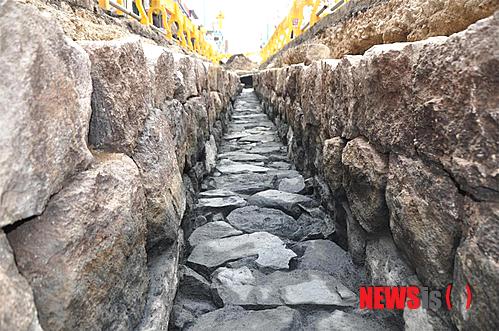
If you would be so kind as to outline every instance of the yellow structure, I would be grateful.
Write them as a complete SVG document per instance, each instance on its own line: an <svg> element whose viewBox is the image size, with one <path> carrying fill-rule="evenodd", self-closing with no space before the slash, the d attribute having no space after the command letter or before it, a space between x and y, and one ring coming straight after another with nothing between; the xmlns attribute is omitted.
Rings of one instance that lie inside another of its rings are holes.
<svg viewBox="0 0 499 331"><path fill-rule="evenodd" d="M305 31L317 23L322 17L326 15L326 9L329 8L333 10L336 10L351 0L331 0L327 1L319 0L294 0L290 11L277 27L270 39L260 53L263 62L278 51L292 39L297 37ZM311 9L311 13L307 24L303 27L302 27L305 17L304 13L307 9Z"/></svg>
<svg viewBox="0 0 499 331"><path fill-rule="evenodd" d="M220 11L216 17L216 18L218 22L218 28L221 32L223 25L224 15L222 11Z"/></svg>
<svg viewBox="0 0 499 331"><path fill-rule="evenodd" d="M189 17L185 15L176 1L172 0L151 0L150 7L146 13L142 0L133 0L139 12L138 18L143 25L151 25L153 21L153 15L161 15L164 34L166 39L173 40L183 47L189 50L197 53L205 57L216 64L221 60L230 56L223 54L219 54L209 42L205 41L206 29L198 27L191 21ZM109 11L113 7L123 7L123 0L111 1L113 0L99 0L99 6L103 9ZM223 12L217 16L220 26L223 19ZM127 14L136 17L137 16L130 13L125 13L118 9L117 14ZM218 17L222 15L221 19Z"/></svg>

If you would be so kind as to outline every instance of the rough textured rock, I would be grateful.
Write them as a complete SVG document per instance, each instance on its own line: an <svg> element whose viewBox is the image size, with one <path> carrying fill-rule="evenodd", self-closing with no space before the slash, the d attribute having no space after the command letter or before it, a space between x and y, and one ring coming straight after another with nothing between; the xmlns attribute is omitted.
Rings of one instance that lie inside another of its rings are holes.
<svg viewBox="0 0 499 331"><path fill-rule="evenodd" d="M414 272L398 252L396 247L391 237L384 236L382 237L368 242L366 248L366 256L365 260L367 269L373 285L394 286L403 286L412 285L413 283Z"/></svg>
<svg viewBox="0 0 499 331"><path fill-rule="evenodd" d="M309 197L301 195L275 190L269 190L260 192L253 195L248 199L248 203L262 207L272 208L281 210L294 217L298 217L302 212L300 206L311 207L317 206L317 202Z"/></svg>
<svg viewBox="0 0 499 331"><path fill-rule="evenodd" d="M42 215L20 225L7 236L13 247L19 269L27 279L33 289L42 327L47 330L80 329L95 329L105 325L115 329L131 329L139 323L144 306L148 283L145 246L146 236L146 225L142 214L145 202L139 172L132 160L121 154L105 154L98 157L99 162L86 171L76 176L73 180L51 199Z"/></svg>
<svg viewBox="0 0 499 331"><path fill-rule="evenodd" d="M239 307L226 307L201 316L192 327L186 329L190 331L200 330L214 330L229 331L243 328L246 330L273 330L280 331L301 329L300 315L297 311L287 307L279 307L274 309L270 309L257 311L249 311Z"/></svg>
<svg viewBox="0 0 499 331"><path fill-rule="evenodd" d="M175 153L175 148L168 119L170 114L166 111L154 108L150 112L144 124L144 129L138 140L137 146L134 151L133 158L140 171L147 203L144 215L147 221L148 229L148 249L157 245L164 245L176 241L177 233L186 207L185 192Z"/></svg>
<svg viewBox="0 0 499 331"><path fill-rule="evenodd" d="M343 176L342 153L344 148L346 144L346 141L340 137L336 137L324 141L323 153L322 166L324 174L324 178L332 191L334 192L342 187L343 180Z"/></svg>
<svg viewBox="0 0 499 331"><path fill-rule="evenodd" d="M265 173L271 169L264 167L247 163L236 162L228 160L221 160L217 166L218 171L223 174L229 174L252 173Z"/></svg>
<svg viewBox="0 0 499 331"><path fill-rule="evenodd" d="M367 141L362 138L356 138L346 144L342 156L342 162L345 169L345 173L343 179L343 183L350 206L352 214L364 229L369 232L376 232L387 228L389 219L387 206L385 200L385 192L388 168L388 158L375 150Z"/></svg>
<svg viewBox="0 0 499 331"><path fill-rule="evenodd" d="M257 306L261 307L286 305L290 306L297 305L308 305L341 306L346 307L355 305L357 300L356 296L335 278L327 274L310 270L297 270L289 272L283 272L277 271L269 275L262 274L257 271L252 271L246 267L236 269L220 268L214 273L212 286L216 289L217 293L224 305Z"/></svg>
<svg viewBox="0 0 499 331"><path fill-rule="evenodd" d="M161 108L165 101L170 100L173 98L176 86L175 81L174 58L172 52L163 47L152 45L147 43L143 43L144 54L146 59L150 74L153 100L153 107Z"/></svg>
<svg viewBox="0 0 499 331"><path fill-rule="evenodd" d="M227 217L227 222L236 228L245 232L250 233L264 231L280 237L292 239L299 235L300 226L298 221L280 210L267 208L262 208L255 206L249 206L233 210Z"/></svg>
<svg viewBox="0 0 499 331"><path fill-rule="evenodd" d="M499 75L497 50L499 46L499 10L494 15L475 24L466 30L448 38L446 42L434 47L427 47L416 68L415 91L419 112L423 112L426 121L421 123L418 133L417 149L421 153L442 163L462 189L481 200L498 201L499 178L497 174L497 165L499 145L499 125L497 119L497 106L499 102L499 95L495 92L499 87L498 75ZM477 89L478 94L470 93L470 88ZM492 4L483 4L484 8Z"/></svg>
<svg viewBox="0 0 499 331"><path fill-rule="evenodd" d="M303 176L296 176L298 177L290 178L286 178L280 181L278 188L279 192L280 191L291 193L295 193L297 194L302 192L305 188L305 182Z"/></svg>
<svg viewBox="0 0 499 331"><path fill-rule="evenodd" d="M41 330L38 320L36 308L33 299L33 293L27 281L19 272L16 265L11 247L4 233L0 230L0 296L2 299L2 305L0 308L0 330L36 331Z"/></svg>
<svg viewBox="0 0 499 331"><path fill-rule="evenodd" d="M205 143L205 167L207 172L210 173L212 172L216 165L217 147L215 139L213 135L210 135L210 139Z"/></svg>
<svg viewBox="0 0 499 331"><path fill-rule="evenodd" d="M390 209L390 227L396 244L404 253L415 267L419 278L426 284L444 287L451 281L454 257L456 245L461 235L461 212L463 200L454 184L447 174L438 168L425 165L421 161L417 161L401 156L392 156L390 160L390 170L386 195L388 205Z"/></svg>
<svg viewBox="0 0 499 331"><path fill-rule="evenodd" d="M142 129L152 104L152 88L149 71L143 49L142 43L138 37L108 41L96 41L80 42L89 55L92 63L91 72L93 85L92 102L92 116L90 124L89 141L94 147L112 152L121 152L131 155ZM133 85L133 89L127 88Z"/></svg>
<svg viewBox="0 0 499 331"><path fill-rule="evenodd" d="M494 288L497 288L499 271L499 245L497 241L499 234L499 203L477 203L468 201L466 205L466 214L465 219L468 227L466 237L457 250L454 267L454 275L452 295L453 303L452 318L459 330L476 329L495 329L499 326L497 319L493 317L498 315L499 298ZM470 285L473 297L470 309L466 310L467 295L466 284Z"/></svg>
<svg viewBox="0 0 499 331"><path fill-rule="evenodd" d="M227 237L240 235L244 232L237 230L227 223L223 221L213 221L197 228L193 232L189 237L188 241L191 246L195 246L203 242Z"/></svg>
<svg viewBox="0 0 499 331"><path fill-rule="evenodd" d="M2 46L0 52L0 65L4 68L0 74L0 148L1 152L0 163L0 227L41 213L50 197L62 188L63 182L79 171L84 169L91 162L92 157L86 146L86 142L91 111L90 102L92 87L89 73L90 67L88 57L80 47L64 36L61 29L40 13L14 1L3 1L0 5L0 42Z"/></svg>
<svg viewBox="0 0 499 331"><path fill-rule="evenodd" d="M147 262L150 280L145 306L140 325L135 329L141 331L167 330L169 320L179 281L179 276L178 267L180 260L180 256L183 246L182 233L178 233L178 240L168 248L154 254L149 253Z"/></svg>
<svg viewBox="0 0 499 331"><path fill-rule="evenodd" d="M228 215L232 210L246 206L247 202L242 198L238 196L230 196L226 197L221 197L205 198L199 199L197 204L196 209L198 213L212 213L221 212L225 215Z"/></svg>
<svg viewBox="0 0 499 331"><path fill-rule="evenodd" d="M330 274L336 278L352 291L357 292L360 285L367 284L367 276L364 270L354 265L351 258L346 251L333 242L328 240L310 240L299 243L292 247L293 251L297 252L299 256L296 260L296 269L311 270L316 270Z"/></svg>
<svg viewBox="0 0 499 331"><path fill-rule="evenodd" d="M329 48L325 45L316 43L308 43L290 49L285 52L282 59L282 64L286 65L290 65L303 63L306 65L310 65L314 61L329 58L331 53ZM276 66L280 66L279 64Z"/></svg>
<svg viewBox="0 0 499 331"><path fill-rule="evenodd" d="M363 0L348 4L334 14L325 18L291 43L274 58L270 58L270 63L279 62L282 57L290 49L301 43L321 43L328 46L331 51L330 58L341 58L347 54L361 54L376 44L422 40L434 36L449 35L463 30L471 24L494 13L499 7L495 0L440 0L429 3L424 0Z"/></svg>
<svg viewBox="0 0 499 331"><path fill-rule="evenodd" d="M251 256L257 255L256 263L263 267L278 269L286 269L289 267L288 263L291 258L297 255L290 250L286 249L284 243L277 237L268 233L262 232L256 232L256 233L226 238L204 242L194 247L192 252L187 261L191 263L211 268L219 266L229 261Z"/></svg>

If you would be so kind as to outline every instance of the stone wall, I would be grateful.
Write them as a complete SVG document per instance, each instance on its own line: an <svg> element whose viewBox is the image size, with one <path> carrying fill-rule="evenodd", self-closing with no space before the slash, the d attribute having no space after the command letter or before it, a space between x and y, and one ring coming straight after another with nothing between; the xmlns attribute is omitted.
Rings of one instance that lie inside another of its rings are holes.
<svg viewBox="0 0 499 331"><path fill-rule="evenodd" d="M166 329L178 281L177 268L183 237L180 224L199 182L211 169L217 146L230 115L232 99L241 91L238 77L220 67L133 36L117 40L75 42L66 37L50 15L13 1L0 1L0 109L0 298L0 330L63 330L128 329L149 330Z"/></svg>
<svg viewBox="0 0 499 331"><path fill-rule="evenodd" d="M463 30L476 21L489 16L499 9L499 2L491 0L351 0L336 11L322 19L311 28L289 43L281 50L272 56L260 67L264 68L278 67L291 63L288 61L301 51L298 46L302 44L321 44L327 46L330 50L330 58L340 58L346 55L355 55L362 54L374 45L401 42L412 42L426 39L435 36L446 36Z"/></svg>
<svg viewBox="0 0 499 331"><path fill-rule="evenodd" d="M315 186L324 204L335 218L337 229L344 235L337 241L346 245L357 263L366 264L374 283L386 285L420 282L428 287L440 289L453 282L452 298L454 303L450 319L446 312L426 313L425 318L408 313L404 315L407 326L414 325L415 319L430 320L435 330L451 322L461 330L483 330L496 328L499 298L494 292L499 280L499 258L498 239L499 224L498 115L499 95L499 11L451 37L436 37L416 42L399 43L374 46L363 55L346 56L339 60L317 61L308 66L298 65L262 71L254 77L255 88L268 114L277 125L281 137L288 145L288 153L299 169L314 178ZM474 296L470 312L465 310L465 283L470 284Z"/></svg>

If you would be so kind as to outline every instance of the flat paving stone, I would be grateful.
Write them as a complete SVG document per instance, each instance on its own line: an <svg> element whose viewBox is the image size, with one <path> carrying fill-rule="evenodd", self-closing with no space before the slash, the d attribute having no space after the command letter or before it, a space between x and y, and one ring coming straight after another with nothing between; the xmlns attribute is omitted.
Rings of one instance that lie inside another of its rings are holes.
<svg viewBox="0 0 499 331"><path fill-rule="evenodd" d="M231 191L227 190L220 189L216 189L214 190L210 190L202 192L201 192L197 195L201 198L209 198L224 197L237 196L237 194Z"/></svg>
<svg viewBox="0 0 499 331"><path fill-rule="evenodd" d="M299 312L293 309L286 307L278 307L274 309L259 310L259 311L246 310L240 307L225 307L203 315L191 326L185 329L191 331L204 331L208 330L227 331L245 330L264 331L279 331L302 330L301 318Z"/></svg>
<svg viewBox="0 0 499 331"><path fill-rule="evenodd" d="M189 244L193 247L203 242L216 239L239 235L243 234L243 232L236 229L226 222L222 221L214 221L216 222L211 222L204 225L195 229L191 235L188 240Z"/></svg>
<svg viewBox="0 0 499 331"><path fill-rule="evenodd" d="M281 191L291 193L295 193L297 194L301 192L305 189L305 182L303 176L300 175L292 178L286 178L282 180L279 184L278 189Z"/></svg>
<svg viewBox="0 0 499 331"><path fill-rule="evenodd" d="M195 246L188 258L187 261L191 263L209 268L212 268L220 266L227 262L250 256L257 256L256 263L260 266L273 269L289 269L289 260L297 255L294 252L286 248L284 242L277 236L264 232L255 233L225 238L203 242Z"/></svg>
<svg viewBox="0 0 499 331"><path fill-rule="evenodd" d="M250 233L263 231L268 232L277 236L295 240L298 232L301 230L297 220L283 212L277 209L263 208L255 206L248 206L233 210L227 217L227 222L236 228L245 232Z"/></svg>
<svg viewBox="0 0 499 331"><path fill-rule="evenodd" d="M205 213L220 212L227 214L234 209L237 208L246 206L247 204L246 200L238 196L230 196L228 197L204 198L199 199L195 207L196 211L201 214Z"/></svg>
<svg viewBox="0 0 499 331"><path fill-rule="evenodd" d="M216 270L213 276L212 285L224 305L233 305L259 307L288 305L286 306L307 305L329 306L340 307L353 307L357 305L357 296L334 277L328 274L312 270L296 270L287 272L279 271L266 275L256 270L252 270L247 267L243 267L236 269L222 267Z"/></svg>
<svg viewBox="0 0 499 331"><path fill-rule="evenodd" d="M357 291L360 286L368 283L367 276L364 269L359 267L354 264L348 252L344 250L335 243L329 240L310 240L298 243L291 247L299 256L296 260L295 265L295 269L306 270L315 270L327 273L335 277L352 291Z"/></svg>
<svg viewBox="0 0 499 331"><path fill-rule="evenodd" d="M225 162L221 162L215 167L219 172L223 174L231 174L252 173L265 173L271 170L269 168L251 164L238 162L227 160L222 160Z"/></svg>
<svg viewBox="0 0 499 331"><path fill-rule="evenodd" d="M302 212L300 205L308 207L318 206L318 202L307 196L291 193L275 190L269 190L257 193L248 198L248 203L262 207L272 208L281 210L290 215L294 217L299 217Z"/></svg>
<svg viewBox="0 0 499 331"><path fill-rule="evenodd" d="M249 153L237 151L233 151L235 152L229 152L217 155L219 159L228 159L234 161L244 161L259 162L264 161L264 162L268 160L268 157L258 154Z"/></svg>

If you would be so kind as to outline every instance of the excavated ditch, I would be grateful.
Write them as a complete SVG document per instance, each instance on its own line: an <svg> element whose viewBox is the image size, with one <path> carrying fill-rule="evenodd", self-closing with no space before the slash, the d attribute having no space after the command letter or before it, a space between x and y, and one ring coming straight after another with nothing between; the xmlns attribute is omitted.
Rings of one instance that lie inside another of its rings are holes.
<svg viewBox="0 0 499 331"><path fill-rule="evenodd" d="M335 233L334 225L314 194L311 183L300 174L288 160L285 146L280 142L274 125L265 115L253 89L245 89L235 102L232 119L219 149L214 173L204 181L193 211L184 219L183 226L186 242L184 264L181 268L181 278L170 322L170 330L232 330L242 327L261 330L383 330L399 328L392 316L379 317L358 309L358 287L366 282L366 271L355 265L346 251L330 239Z"/></svg>

